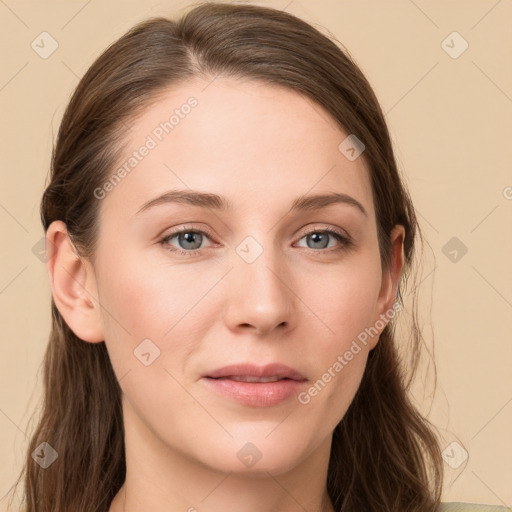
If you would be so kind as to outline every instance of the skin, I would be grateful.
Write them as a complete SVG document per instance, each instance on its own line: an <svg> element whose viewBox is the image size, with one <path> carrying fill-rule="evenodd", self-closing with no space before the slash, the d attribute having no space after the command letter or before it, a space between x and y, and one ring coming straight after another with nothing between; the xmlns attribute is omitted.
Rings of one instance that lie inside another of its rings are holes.
<svg viewBox="0 0 512 512"><path fill-rule="evenodd" d="M66 322L85 343L105 342L122 391L128 478L111 505L110 512L162 511L333 511L326 489L327 468L333 429L344 416L360 384L369 351L377 345L378 334L306 405L294 398L270 407L247 407L212 391L200 378L206 371L245 361L262 365L273 361L287 364L305 376L304 391L317 381L365 328L370 327L393 306L403 265L403 226L393 229L391 266L382 272L369 174L362 156L350 162L337 148L347 135L319 105L286 88L250 81L220 78L211 83L195 80L170 89L130 124L127 155L141 146L157 125L192 95L199 103L133 170L100 201L99 244L92 260L77 256L62 222L56 220L46 233L56 250L48 264L53 296ZM233 203L230 211L219 211L181 203L161 204L137 214L142 205L166 191L178 188L219 194ZM291 202L300 195L336 191L353 197L365 208L367 216L350 204L335 204L316 210L290 213ZM185 225L192 230L209 230L213 236L204 235L198 255L180 255L171 249L192 250L178 237L161 244L158 237ZM354 242L348 247L330 235L327 247L313 243L309 235L330 228L341 230ZM149 339L162 351L148 367L133 355L143 339ZM250 235L264 251L250 264L235 250ZM262 459L249 468L236 455L248 441L257 447Z"/></svg>

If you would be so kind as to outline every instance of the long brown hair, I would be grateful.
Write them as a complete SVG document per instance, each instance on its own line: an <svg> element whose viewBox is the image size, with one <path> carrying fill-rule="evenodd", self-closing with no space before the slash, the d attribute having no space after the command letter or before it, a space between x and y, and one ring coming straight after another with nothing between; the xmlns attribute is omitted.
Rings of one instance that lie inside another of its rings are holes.
<svg viewBox="0 0 512 512"><path fill-rule="evenodd" d="M141 22L103 52L80 81L63 116L52 156L50 180L42 198L41 217L45 232L54 220L62 220L81 255L93 256L97 238L98 204L93 191L110 177L121 154L127 125L164 90L197 75L212 80L218 75L253 79L286 87L300 93L322 106L347 134L354 134L366 145L363 157L370 172L382 267L389 265L391 229L397 224L405 226L405 268L399 287L398 301L403 303L405 286L412 271L416 242L421 235L410 197L398 170L385 118L372 89L353 59L332 39L290 13L253 5L206 3L192 9L177 21L159 17ZM29 444L24 471L24 508L25 512L106 512L125 479L124 435L120 389L104 343L84 343L67 326L52 300L53 326L44 360L44 399L41 417ZM411 347L412 371L408 373L397 352L396 327L393 320L386 326L375 349L370 352L362 382L345 416L334 430L327 482L328 492L336 511L434 512L439 506L442 482L442 460L433 427L413 406L408 391L423 341L414 307L407 341ZM30 455L44 441L57 451L58 459L45 470Z"/></svg>

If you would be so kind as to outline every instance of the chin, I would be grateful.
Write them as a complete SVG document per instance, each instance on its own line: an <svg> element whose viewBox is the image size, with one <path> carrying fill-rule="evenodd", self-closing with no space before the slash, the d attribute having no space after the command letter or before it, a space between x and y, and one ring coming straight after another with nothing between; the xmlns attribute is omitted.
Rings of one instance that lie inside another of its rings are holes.
<svg viewBox="0 0 512 512"><path fill-rule="evenodd" d="M315 445L312 440L309 444L301 437L299 432L289 433L285 429L278 435L276 430L269 434L276 425L275 422L271 428L260 428L254 427L249 431L239 432L231 439L225 443L219 442L219 438L204 444L211 447L208 454L200 454L202 463L217 471L234 473L246 475L268 477L268 473L277 475L288 472L301 463L308 455Z"/></svg>
<svg viewBox="0 0 512 512"><path fill-rule="evenodd" d="M253 462L249 460L246 462L239 461L238 457L227 457L220 454L219 457L212 461L212 469L225 473L231 473L246 476L268 478L269 474L276 476L286 473L294 469L299 464L302 459L297 453L286 453L283 451L271 454L262 454L260 459Z"/></svg>

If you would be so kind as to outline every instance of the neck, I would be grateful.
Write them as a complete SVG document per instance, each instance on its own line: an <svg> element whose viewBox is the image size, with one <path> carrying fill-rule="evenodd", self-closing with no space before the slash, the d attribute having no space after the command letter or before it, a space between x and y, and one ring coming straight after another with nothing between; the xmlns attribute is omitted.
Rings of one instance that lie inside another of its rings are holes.
<svg viewBox="0 0 512 512"><path fill-rule="evenodd" d="M237 479L228 474L223 476L212 489L207 490L202 487L197 491L202 493L193 498L186 498L175 489L176 494L172 495L171 489L166 490L165 504L156 495L141 497L141 490L139 486L134 486L127 481L123 485L113 502L109 512L131 512L142 509L146 510L172 512L200 512L204 510L211 512L228 512L244 510L244 512L302 512L306 510L312 512L335 512L327 493L313 496L309 493L301 492L298 487L286 488L282 478L271 477L272 482L261 481L257 482L252 481L249 485L241 485ZM191 492L189 485L187 495Z"/></svg>

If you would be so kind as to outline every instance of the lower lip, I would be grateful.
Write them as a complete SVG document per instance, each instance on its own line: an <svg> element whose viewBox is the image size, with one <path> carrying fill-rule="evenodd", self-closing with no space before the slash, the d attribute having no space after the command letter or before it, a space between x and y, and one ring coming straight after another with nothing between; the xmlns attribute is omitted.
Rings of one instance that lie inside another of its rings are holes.
<svg viewBox="0 0 512 512"><path fill-rule="evenodd" d="M229 379L216 379L207 377L202 379L212 388L217 392L234 400L244 405L258 407L267 407L276 405L289 399L293 396L297 396L305 381L298 381L289 379L285 379L274 382L267 382L253 383L237 381Z"/></svg>

